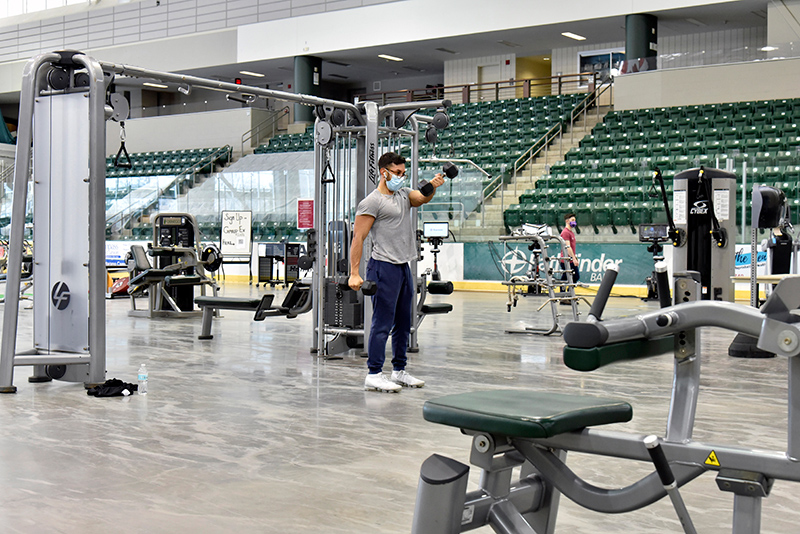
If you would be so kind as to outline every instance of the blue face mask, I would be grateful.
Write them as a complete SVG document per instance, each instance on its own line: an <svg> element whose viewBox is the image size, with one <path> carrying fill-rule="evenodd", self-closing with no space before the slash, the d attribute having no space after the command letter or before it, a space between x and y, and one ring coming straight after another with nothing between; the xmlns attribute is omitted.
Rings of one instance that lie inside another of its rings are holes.
<svg viewBox="0 0 800 534"><path fill-rule="evenodd" d="M405 181L405 176L397 176L390 172L391 179L386 181L387 188L391 191L394 192L398 191L403 185Z"/></svg>
<svg viewBox="0 0 800 534"><path fill-rule="evenodd" d="M578 226L577 225L576 221L570 221L569 224L569 226L574 228Z"/></svg>

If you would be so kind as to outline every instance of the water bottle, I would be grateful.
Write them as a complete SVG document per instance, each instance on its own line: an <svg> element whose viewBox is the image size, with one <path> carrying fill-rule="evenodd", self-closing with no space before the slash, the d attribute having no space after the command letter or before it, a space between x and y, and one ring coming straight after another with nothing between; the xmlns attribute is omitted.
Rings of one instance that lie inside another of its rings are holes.
<svg viewBox="0 0 800 534"><path fill-rule="evenodd" d="M141 365L138 371L138 395L146 395L147 393L148 373L145 364L141 364Z"/></svg>

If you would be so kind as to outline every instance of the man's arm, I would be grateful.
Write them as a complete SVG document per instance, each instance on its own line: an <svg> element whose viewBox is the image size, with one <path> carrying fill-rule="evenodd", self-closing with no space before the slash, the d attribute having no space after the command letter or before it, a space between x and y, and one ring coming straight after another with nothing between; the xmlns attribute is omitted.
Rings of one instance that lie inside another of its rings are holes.
<svg viewBox="0 0 800 534"><path fill-rule="evenodd" d="M567 242L566 246L568 254L570 257L572 262L576 265L578 264L578 261L576 256L570 244L568 243Z"/></svg>
<svg viewBox="0 0 800 534"><path fill-rule="evenodd" d="M353 231L353 236L350 248L350 275L348 285L354 290L359 290L363 282L359 272L360 263L363 251L363 244L376 218L369 215L356 215Z"/></svg>
<svg viewBox="0 0 800 534"><path fill-rule="evenodd" d="M443 175L439 172L430 182L434 187L434 192L429 196L425 196L418 190L412 190L409 194L409 200L412 207L418 207L429 202L435 194L436 189L444 183Z"/></svg>

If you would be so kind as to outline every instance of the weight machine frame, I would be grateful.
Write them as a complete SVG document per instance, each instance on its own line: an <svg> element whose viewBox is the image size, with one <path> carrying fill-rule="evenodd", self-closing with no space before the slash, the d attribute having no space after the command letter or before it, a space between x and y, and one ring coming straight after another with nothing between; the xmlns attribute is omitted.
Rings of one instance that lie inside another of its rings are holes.
<svg viewBox="0 0 800 534"><path fill-rule="evenodd" d="M340 354L367 342L372 315L371 300L359 295L363 306L362 328L334 326L326 323L325 312L330 303L326 299L325 286L336 279L349 277L349 248L356 205L379 185L378 158L386 151L400 152L404 142L410 143L410 160L408 168L412 188L417 187L420 124L430 122L430 117L414 115L421 109L446 109L450 105L449 101L438 100L426 102L379 105L374 102L359 103L355 112L349 109L340 114L327 106L318 111L315 126L315 226L318 230L318 244L314 260L317 267L313 272L314 340L311 350L324 359L338 358ZM363 279L372 248L369 236L363 248L359 271ZM335 223L342 242L338 246L331 238L330 223ZM414 296L417 292L417 261L411 261ZM412 219L415 233L418 219L416 208L413 208ZM412 340L417 331L412 328ZM334 336L330 341L326 341L326 336Z"/></svg>
<svg viewBox="0 0 800 534"><path fill-rule="evenodd" d="M573 321L579 321L578 300L584 298L575 295L574 291L575 285L571 268L563 268L562 261L570 259L567 253L567 245L562 237L555 235L517 235L515 236L501 236L500 239L510 251L509 244L513 242L530 242L529 248L534 252L536 264L529 262L531 269L537 268L533 278L510 277L502 282L508 289L508 311L515 307L518 300L516 292L517 286L536 287L547 290L549 296L536 311L541 311L546 305L550 304L552 315L552 323L547 327L539 327L527 326L523 329L506 329L505 334L536 334L548 336L562 333L557 319L561 316L557 307L563 301L568 301L571 307ZM551 256L547 253L548 245L554 243L559 246L560 254L556 259L558 268L554 270L550 267ZM567 273L567 281L554 280L553 273ZM557 296L553 290L557 287L567 291L565 296ZM535 252L535 245L540 252ZM544 279L539 275L544 272ZM515 255L520 252L514 250Z"/></svg>

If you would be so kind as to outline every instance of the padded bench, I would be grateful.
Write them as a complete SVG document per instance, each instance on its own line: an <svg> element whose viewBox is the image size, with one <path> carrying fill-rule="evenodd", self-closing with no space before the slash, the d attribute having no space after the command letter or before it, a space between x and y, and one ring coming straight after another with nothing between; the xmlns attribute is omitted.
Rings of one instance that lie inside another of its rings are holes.
<svg viewBox="0 0 800 534"><path fill-rule="evenodd" d="M310 293L311 285L296 280L290 288L280 306L271 306L275 296L271 294L264 295L261 299L208 296L199 296L194 299L195 304L202 309L202 330L198 338L202 340L213 339L211 332L212 320L216 310L220 309L254 311L254 321L262 321L269 316L285 316L290 319L310 310L312 302Z"/></svg>
<svg viewBox="0 0 800 534"><path fill-rule="evenodd" d="M511 437L530 438L546 438L592 426L631 421L633 408L626 402L613 399L520 390L498 390L451 395L427 401L423 407L423 415L426 420L467 430ZM655 356L674 350L675 340L672 335L650 340L633 340L588 348L564 347L564 363L571 369L584 372L592 371L616 361L637 359Z"/></svg>
<svg viewBox="0 0 800 534"><path fill-rule="evenodd" d="M626 402L620 400L520 390L498 390L450 395L427 401L423 407L423 416L428 421L468 430L502 436L526 438L546 438L592 426L631 421L633 408Z"/></svg>

